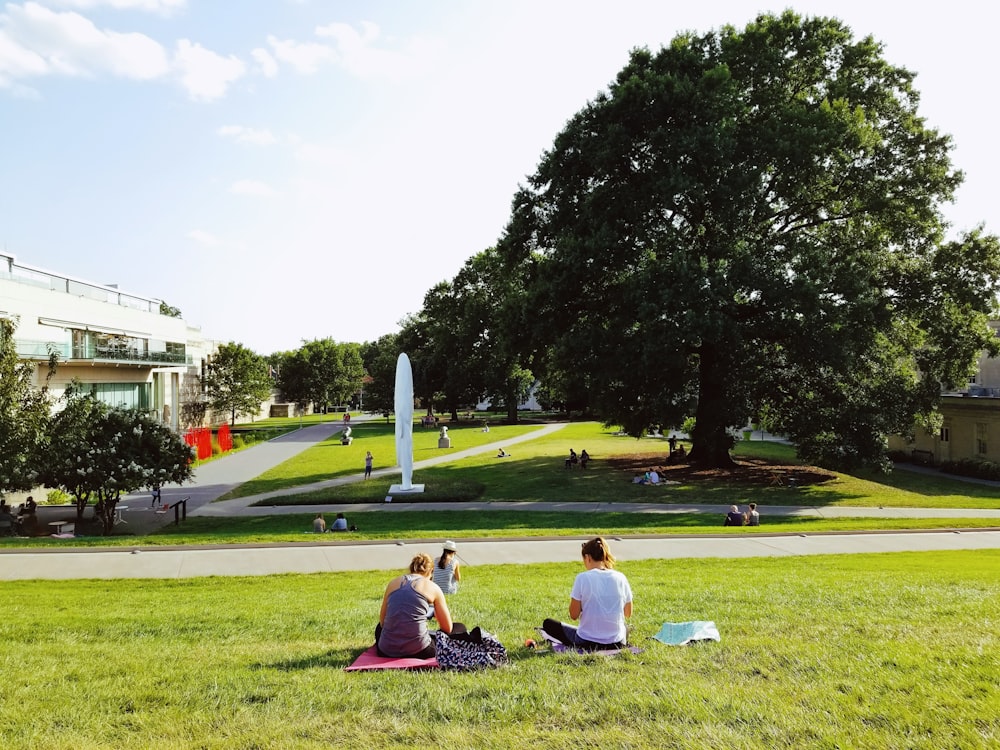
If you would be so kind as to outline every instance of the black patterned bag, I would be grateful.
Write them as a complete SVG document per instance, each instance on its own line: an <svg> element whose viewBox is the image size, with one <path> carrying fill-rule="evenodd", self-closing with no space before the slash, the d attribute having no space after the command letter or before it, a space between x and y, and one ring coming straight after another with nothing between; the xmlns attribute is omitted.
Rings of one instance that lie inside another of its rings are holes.
<svg viewBox="0 0 1000 750"><path fill-rule="evenodd" d="M437 663L443 669L467 671L500 666L509 662L506 649L495 636L477 627L469 634L458 634L452 637L440 631L434 632Z"/></svg>

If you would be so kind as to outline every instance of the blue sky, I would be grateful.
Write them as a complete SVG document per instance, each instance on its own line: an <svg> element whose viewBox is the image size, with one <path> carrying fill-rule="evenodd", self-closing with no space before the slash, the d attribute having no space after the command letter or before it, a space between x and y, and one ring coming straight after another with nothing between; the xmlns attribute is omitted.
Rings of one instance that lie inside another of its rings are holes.
<svg viewBox="0 0 1000 750"><path fill-rule="evenodd" d="M468 257L494 244L507 218L511 197L566 121L613 78L635 46L659 48L681 31L743 25L763 10L832 15L885 43L888 60L916 72L925 119L955 139L954 161L967 179L947 214L958 231L983 223L998 232L993 211L998 169L991 80L999 9L960 0L928 10L918 3L894 12L878 2L706 3L570 0L482 2L326 2L303 0L38 0L0 4L0 246L23 262L167 300L213 339L240 341L261 353L294 348L312 337L362 342L396 330L399 319L421 308L424 293L436 283L454 276Z"/></svg>

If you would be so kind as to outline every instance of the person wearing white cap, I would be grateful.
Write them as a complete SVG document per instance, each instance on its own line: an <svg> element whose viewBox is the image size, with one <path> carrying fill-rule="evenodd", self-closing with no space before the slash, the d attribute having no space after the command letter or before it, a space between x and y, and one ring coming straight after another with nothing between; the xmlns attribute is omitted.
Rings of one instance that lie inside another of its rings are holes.
<svg viewBox="0 0 1000 750"><path fill-rule="evenodd" d="M445 594L453 594L457 592L461 578L459 562L456 558L457 546L452 540L446 540L443 545L442 554L434 560L433 574L432 578Z"/></svg>

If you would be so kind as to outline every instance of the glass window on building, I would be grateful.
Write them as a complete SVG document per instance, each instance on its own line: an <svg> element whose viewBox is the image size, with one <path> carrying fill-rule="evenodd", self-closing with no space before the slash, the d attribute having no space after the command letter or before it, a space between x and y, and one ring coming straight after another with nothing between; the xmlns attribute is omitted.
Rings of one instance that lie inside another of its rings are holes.
<svg viewBox="0 0 1000 750"><path fill-rule="evenodd" d="M99 400L115 408L137 409L141 411L149 411L152 403L152 385L148 383L96 383L91 385L91 390Z"/></svg>
<svg viewBox="0 0 1000 750"><path fill-rule="evenodd" d="M167 361L169 362L186 363L186 343L167 341L165 344L165 350L168 355Z"/></svg>
<svg viewBox="0 0 1000 750"><path fill-rule="evenodd" d="M941 442L950 442L950 428L946 426L941 426L939 433L939 438Z"/></svg>
<svg viewBox="0 0 1000 750"><path fill-rule="evenodd" d="M976 453L984 457L987 453L988 447L988 423L976 423Z"/></svg>

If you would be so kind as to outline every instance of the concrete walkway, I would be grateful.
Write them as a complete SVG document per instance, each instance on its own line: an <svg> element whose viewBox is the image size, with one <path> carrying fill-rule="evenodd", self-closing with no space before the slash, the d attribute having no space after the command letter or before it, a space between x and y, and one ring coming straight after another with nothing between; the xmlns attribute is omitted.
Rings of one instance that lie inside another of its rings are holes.
<svg viewBox="0 0 1000 750"><path fill-rule="evenodd" d="M130 578L167 579L212 576L250 576L289 573L323 573L358 570L404 570L416 552L439 553L441 540L382 542L337 541L279 545L143 549L57 549L0 556L0 580L48 579L107 579ZM608 538L613 553L622 562L647 559L784 556L856 553L910 552L1000 549L1000 531L959 531L849 534L814 534L687 536ZM581 539L565 538L551 539L461 540L458 552L467 569L480 564L531 564L579 560Z"/></svg>
<svg viewBox="0 0 1000 750"><path fill-rule="evenodd" d="M355 541L332 535L320 538L303 534L308 541L293 544L178 547L77 548L0 551L0 580L59 579L171 578L335 572L349 570L403 570L417 551L437 552L441 540ZM947 509L769 506L762 509L765 524L768 515L828 517L864 516L875 517L996 518L996 530L842 533L764 533L610 537L612 550L620 560L722 557L747 557L945 550L1000 549L1000 509ZM187 496L189 515L235 516L301 513L440 511L456 509L583 512L688 513L724 513L723 506L560 502L390 503L307 506L250 507L259 500L357 481L359 476L344 477L258 496L216 503L211 500L343 429L342 423L329 422L311 426L199 467L194 484L163 489L163 501L172 503ZM467 565L562 562L579 558L580 538L460 539L460 556ZM518 437L415 462L417 469L507 447L551 433L565 425L552 424ZM137 526L141 517L159 525L170 520L148 510L148 495L136 495L122 502L131 503L127 518ZM374 471L375 476L399 473L395 466Z"/></svg>

